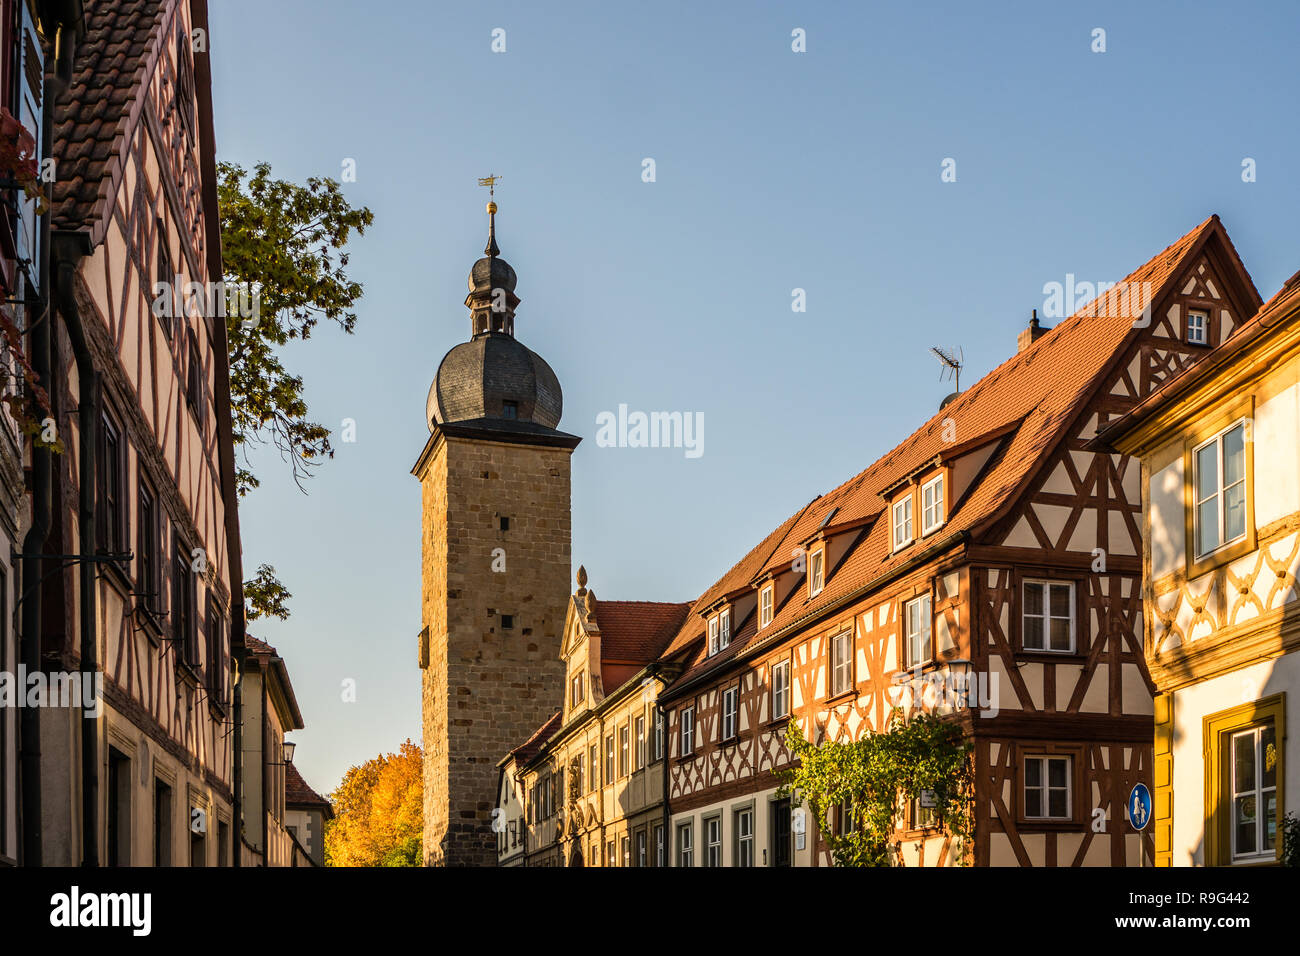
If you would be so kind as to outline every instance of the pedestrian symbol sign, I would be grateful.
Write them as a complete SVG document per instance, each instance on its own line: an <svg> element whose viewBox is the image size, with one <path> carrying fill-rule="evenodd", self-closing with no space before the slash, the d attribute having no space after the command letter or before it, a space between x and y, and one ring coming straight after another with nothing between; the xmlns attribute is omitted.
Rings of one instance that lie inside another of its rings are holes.
<svg viewBox="0 0 1300 956"><path fill-rule="evenodd" d="M1152 800L1150 792L1146 785L1138 782L1133 788L1128 801L1128 815L1130 822L1136 830L1143 830L1150 820L1152 809Z"/></svg>

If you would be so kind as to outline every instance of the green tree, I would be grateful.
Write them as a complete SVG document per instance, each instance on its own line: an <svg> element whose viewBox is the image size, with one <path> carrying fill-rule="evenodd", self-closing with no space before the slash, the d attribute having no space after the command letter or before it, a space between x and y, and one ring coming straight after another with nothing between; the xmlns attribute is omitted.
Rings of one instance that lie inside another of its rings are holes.
<svg viewBox="0 0 1300 956"><path fill-rule="evenodd" d="M807 803L837 866L890 866L894 861L893 849L900 808L924 791L933 792L937 830L955 835L957 859L963 859L970 836L971 749L957 723L923 713L905 721L900 710L892 710L885 731L870 732L853 742L827 742L817 747L806 740L796 720L790 723L785 742L794 759L791 766L779 772L782 796L795 795ZM837 834L831 810L848 806L852 824Z"/></svg>
<svg viewBox="0 0 1300 956"><path fill-rule="evenodd" d="M305 186L273 178L269 164L258 164L251 175L240 165L224 162L218 166L218 195L226 289L233 437L240 460L235 481L241 497L260 485L247 457L251 446L269 444L277 449L300 489L313 468L334 455L328 427L310 419L301 377L290 373L281 362L281 352L292 339L308 339L320 320L328 320L350 335L356 322L355 305L364 291L361 284L348 277L346 245L353 231L362 236L374 217L368 208L352 208L333 179L309 178ZM288 592L275 577L273 567L264 564L246 587L248 618L288 617Z"/></svg>

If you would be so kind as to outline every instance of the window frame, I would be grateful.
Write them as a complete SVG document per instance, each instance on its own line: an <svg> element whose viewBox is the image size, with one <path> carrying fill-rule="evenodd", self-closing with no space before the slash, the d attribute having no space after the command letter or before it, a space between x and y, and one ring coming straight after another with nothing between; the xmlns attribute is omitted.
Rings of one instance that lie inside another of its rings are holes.
<svg viewBox="0 0 1300 956"><path fill-rule="evenodd" d="M1184 333L1184 342L1189 345L1208 347L1210 343L1210 330L1211 310L1201 306L1191 306L1185 309ZM1195 315L1202 320L1200 328L1201 334L1199 340L1193 338L1192 333L1193 324L1192 319Z"/></svg>
<svg viewBox="0 0 1300 956"><path fill-rule="evenodd" d="M680 756L687 757L694 755L695 751L695 722L694 705L689 705L682 708L679 714L679 746L681 751Z"/></svg>
<svg viewBox="0 0 1300 956"><path fill-rule="evenodd" d="M914 503L912 491L909 487L908 494L890 503L891 526L891 552L896 552L904 549L913 543L915 534L914 511ZM906 539L900 537L900 530L906 528ZM900 522L899 514L900 510L906 513Z"/></svg>
<svg viewBox="0 0 1300 956"><path fill-rule="evenodd" d="M774 617L774 584L768 583L759 589L759 629L769 626Z"/></svg>
<svg viewBox="0 0 1300 956"><path fill-rule="evenodd" d="M703 841L704 856L702 864L706 867L724 867L723 851L722 847L723 839L722 814L718 812L703 819L704 830ZM716 834L712 831L716 825Z"/></svg>
<svg viewBox="0 0 1300 956"><path fill-rule="evenodd" d="M571 677L571 695L570 710L575 709L585 701L585 692L584 681L585 671L579 670Z"/></svg>
<svg viewBox="0 0 1300 956"><path fill-rule="evenodd" d="M647 767L647 760L646 719L644 714L634 716L633 722L633 773Z"/></svg>
<svg viewBox="0 0 1300 956"><path fill-rule="evenodd" d="M1250 396L1226 407L1200 427L1184 436L1183 466L1184 546L1185 570L1189 578L1200 577L1257 549L1257 530L1255 525L1254 436L1254 397ZM1220 437L1244 422L1245 536L1224 543L1202 555L1197 553L1197 521L1196 452L1210 442Z"/></svg>
<svg viewBox="0 0 1300 956"><path fill-rule="evenodd" d="M630 748L630 726L625 723L618 728L619 764L619 779L624 778L630 775L631 771L630 760L631 755Z"/></svg>
<svg viewBox="0 0 1300 956"><path fill-rule="evenodd" d="M1020 761L1021 773L1020 789L1022 819L1032 823L1068 823L1073 821L1075 813L1074 772L1076 762L1073 753L1051 753L1034 751L1023 754ZM1030 815L1028 808L1029 776L1028 769L1031 762L1042 762L1040 785L1034 789L1040 790L1042 794L1040 809L1044 812ZM1063 788L1053 787L1050 782L1050 762L1065 762L1065 784ZM1050 803L1051 791L1064 789L1066 802L1065 814L1056 815L1050 814Z"/></svg>
<svg viewBox="0 0 1300 956"><path fill-rule="evenodd" d="M755 809L753 804L733 809L733 867L755 867L756 858ZM741 822L748 819L748 834L745 833ZM747 856L749 861L745 862Z"/></svg>
<svg viewBox="0 0 1300 956"><path fill-rule="evenodd" d="M604 782L606 786L613 785L615 781L615 734L611 733L605 736L605 765Z"/></svg>
<svg viewBox="0 0 1300 956"><path fill-rule="evenodd" d="M169 606L169 624L177 662L194 669L198 667L196 607L197 575L192 568L187 547L179 529L173 529L173 544L171 600Z"/></svg>
<svg viewBox="0 0 1300 956"><path fill-rule="evenodd" d="M738 737L739 695L739 689L737 685L732 685L725 688L722 693L720 730L722 743L735 741Z"/></svg>
<svg viewBox="0 0 1300 956"><path fill-rule="evenodd" d="M677 824L675 836L677 867L694 867L694 844L693 839L694 819Z"/></svg>
<svg viewBox="0 0 1300 956"><path fill-rule="evenodd" d="M819 547L809 553L808 575L809 583L809 599L814 598L824 590L825 582L825 547Z"/></svg>
<svg viewBox="0 0 1300 956"><path fill-rule="evenodd" d="M137 529L136 586L140 602L152 613L157 614L161 605L161 569L162 543L161 524L159 520L159 500L142 472L137 479Z"/></svg>
<svg viewBox="0 0 1300 956"><path fill-rule="evenodd" d="M728 648L731 640L731 609L728 607L720 610L718 617L718 651Z"/></svg>
<svg viewBox="0 0 1300 956"><path fill-rule="evenodd" d="M720 651L719 640L719 619L717 614L708 618L708 656L711 657L716 655Z"/></svg>
<svg viewBox="0 0 1300 956"><path fill-rule="evenodd" d="M1283 823L1287 814L1285 784L1287 771L1286 710L1286 691L1203 716L1202 737L1206 754L1204 765L1204 866L1237 866L1235 867L1274 865L1281 859ZM1269 725L1274 728L1277 762L1276 770L1275 848L1272 859L1262 852L1251 858L1234 858L1235 839L1232 830L1232 784L1231 741L1240 732ZM1153 821L1158 826L1169 823L1166 818Z"/></svg>
<svg viewBox="0 0 1300 956"><path fill-rule="evenodd" d="M125 550L129 530L127 496L127 439L125 431L107 409L103 409L100 416L96 452L96 534L99 548L105 552L120 553Z"/></svg>
<svg viewBox="0 0 1300 956"><path fill-rule="evenodd" d="M791 662L789 658L775 661L769 666L769 682L771 694L770 706L771 710L771 721L782 720L790 717L792 700L790 681ZM778 696L778 684L776 676L779 672L784 675L780 694ZM783 705L778 713L778 700Z"/></svg>
<svg viewBox="0 0 1300 956"><path fill-rule="evenodd" d="M1251 496L1251 483L1247 477L1251 461L1246 448L1253 443L1247 440L1250 430L1247 419L1242 417L1228 424L1204 440L1197 443L1191 448L1192 466L1191 479L1192 523L1193 539L1191 543L1192 553L1198 562L1213 558L1215 554L1248 538L1252 515L1248 503ZM1242 431L1242 477L1230 485L1224 485L1224 438L1239 427ZM1224 500L1229 489L1241 485L1243 497L1244 526L1242 533L1230 539L1226 538L1226 514ZM1216 515L1218 519L1219 539L1217 544L1205 551L1200 551L1200 506L1211 498L1217 499ZM1213 495L1204 499L1200 498L1200 473L1199 462L1200 452L1212 445L1217 447L1216 464L1217 484Z"/></svg>
<svg viewBox="0 0 1300 956"><path fill-rule="evenodd" d="M921 533L923 537L942 527L946 520L946 487L945 474L941 472L928 480L921 483L919 492L921 504ZM935 486L939 489L938 494L932 503L931 509L935 512L936 518L932 523L927 516L927 507L925 503L925 496L927 491Z"/></svg>
<svg viewBox="0 0 1300 956"><path fill-rule="evenodd" d="M855 667L855 652L854 629L850 627L837 629L829 638L827 647L828 659L828 670L831 678L828 685L829 696L833 698L848 694L855 689L854 671ZM837 660L838 650L841 645L847 646L846 659L842 662ZM845 670L843 687L841 685L841 667Z"/></svg>
<svg viewBox="0 0 1300 956"><path fill-rule="evenodd" d="M1053 578L1034 576L1024 576L1019 579L1019 650L1026 654L1041 654L1055 656L1072 656L1080 653L1079 601L1081 589L1074 578ZM1068 589L1069 629L1069 646L1065 649L1051 648L1050 622L1061 618L1051 613L1051 588L1064 587ZM1029 617L1028 611L1027 588L1032 585L1042 586L1043 590L1042 617L1044 647L1030 647L1027 643L1027 630L1026 623Z"/></svg>
<svg viewBox="0 0 1300 956"><path fill-rule="evenodd" d="M934 604L931 592L927 590L902 601L901 644L899 659L903 662L903 670L910 670L918 666L924 666L934 661L935 657L934 626ZM924 602L925 613L920 619L925 625L926 643L929 652L916 659L912 658L912 637L910 615L910 610L913 605L918 605Z"/></svg>

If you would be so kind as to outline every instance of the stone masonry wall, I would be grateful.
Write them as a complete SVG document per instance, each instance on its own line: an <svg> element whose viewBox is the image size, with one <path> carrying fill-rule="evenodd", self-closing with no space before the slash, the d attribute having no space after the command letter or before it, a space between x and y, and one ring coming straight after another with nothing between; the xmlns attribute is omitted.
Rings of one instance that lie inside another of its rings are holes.
<svg viewBox="0 0 1300 956"><path fill-rule="evenodd" d="M424 621L429 630L429 664L422 683L425 748L425 863L431 865L495 865L497 840L491 829L491 813L497 799L498 761L527 738L553 713L563 694L564 671L559 656L571 567L570 449L453 438L443 443L424 472Z"/></svg>

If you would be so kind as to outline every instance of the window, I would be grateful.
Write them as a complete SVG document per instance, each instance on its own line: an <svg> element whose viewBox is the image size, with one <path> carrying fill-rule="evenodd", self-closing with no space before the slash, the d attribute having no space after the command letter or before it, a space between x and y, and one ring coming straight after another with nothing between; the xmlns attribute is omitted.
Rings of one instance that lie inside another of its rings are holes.
<svg viewBox="0 0 1300 956"><path fill-rule="evenodd" d="M1023 587L1024 600L1022 613L1023 627L1022 641L1024 651L1074 652L1073 582L1025 581Z"/></svg>
<svg viewBox="0 0 1300 956"><path fill-rule="evenodd" d="M922 533L927 534L936 529L943 523L945 516L944 477L940 475L921 486L922 504Z"/></svg>
<svg viewBox="0 0 1300 956"><path fill-rule="evenodd" d="M912 527L913 511L913 501L910 493L908 497L897 502L892 507L892 537L894 550L898 550L912 541L913 535Z"/></svg>
<svg viewBox="0 0 1300 956"><path fill-rule="evenodd" d="M1028 819L1071 819L1071 814L1069 778L1071 759L1065 756L1029 756L1025 761L1024 794L1024 816Z"/></svg>
<svg viewBox="0 0 1300 956"><path fill-rule="evenodd" d="M717 654L719 650L719 622L716 616L709 619L708 623L709 657Z"/></svg>
<svg viewBox="0 0 1300 956"><path fill-rule="evenodd" d="M209 693L214 700L224 705L226 699L225 686L226 663L225 648L225 627L224 616L215 601L209 600L207 614L207 643L204 669Z"/></svg>
<svg viewBox="0 0 1300 956"><path fill-rule="evenodd" d="M178 660L192 666L197 666L198 662L195 620L195 595L196 585L187 550L178 532L174 534L175 550L172 575L172 597L170 615L175 652Z"/></svg>
<svg viewBox="0 0 1300 956"><path fill-rule="evenodd" d="M721 818L716 816L704 821L705 831L705 866L712 867L722 867L721 846Z"/></svg>
<svg viewBox="0 0 1300 956"><path fill-rule="evenodd" d="M617 867L617 852L615 842L611 838L606 845L606 852L607 866L612 867Z"/></svg>
<svg viewBox="0 0 1300 956"><path fill-rule="evenodd" d="M1196 448L1193 453L1196 557L1203 557L1225 545L1245 537L1247 533L1245 435L1245 421L1239 421Z"/></svg>
<svg viewBox="0 0 1300 956"><path fill-rule="evenodd" d="M510 518L507 516L499 516L499 529L502 531L508 531L510 528Z"/></svg>
<svg viewBox="0 0 1300 956"><path fill-rule="evenodd" d="M501 616L501 626L503 630L509 629L513 629L513 615L503 614Z"/></svg>
<svg viewBox="0 0 1300 956"><path fill-rule="evenodd" d="M774 594L773 586L769 584L761 589L759 601L760 608L759 619L759 628L765 627L770 624L773 618Z"/></svg>
<svg viewBox="0 0 1300 956"><path fill-rule="evenodd" d="M628 775L630 771L629 750L629 728L625 725L619 729L620 749L619 772L620 777Z"/></svg>
<svg viewBox="0 0 1300 956"><path fill-rule="evenodd" d="M139 493L137 524L138 538L136 562L137 576L136 586L140 594L141 603L150 610L155 611L159 608L160 571L159 548L159 524L156 500L141 476L138 483Z"/></svg>
<svg viewBox="0 0 1300 956"><path fill-rule="evenodd" d="M169 239L164 220L160 216L155 222L156 230L157 256L155 267L155 283L153 291L155 298L164 293L167 297L167 307L162 312L160 319L165 334L169 339L173 334L173 313L176 308L176 296L174 292L173 282L180 277L174 276L168 247Z"/></svg>
<svg viewBox="0 0 1300 956"><path fill-rule="evenodd" d="M1233 734L1231 738L1231 790L1230 815L1232 861L1236 862L1276 858L1278 757L1274 724L1270 723Z"/></svg>
<svg viewBox="0 0 1300 956"><path fill-rule="evenodd" d="M579 794L584 793L583 761L581 755L571 761L571 775L573 794Z"/></svg>
<svg viewBox="0 0 1300 956"><path fill-rule="evenodd" d="M662 867L666 866L665 827L661 824L656 824L654 828L655 866Z"/></svg>
<svg viewBox="0 0 1300 956"><path fill-rule="evenodd" d="M681 723L681 755L685 756L693 753L694 727L694 716L693 707L687 707L682 710L680 719Z"/></svg>
<svg viewBox="0 0 1300 956"><path fill-rule="evenodd" d="M154 808L154 867L171 866L172 819L172 788L162 781L155 779Z"/></svg>
<svg viewBox="0 0 1300 956"><path fill-rule="evenodd" d="M1189 310L1187 317L1187 343L1203 345L1208 344L1208 313L1200 310Z"/></svg>
<svg viewBox="0 0 1300 956"><path fill-rule="evenodd" d="M186 397L187 403L197 419L200 415L202 407L202 358L196 335L192 329L187 329L187 374Z"/></svg>
<svg viewBox="0 0 1300 956"><path fill-rule="evenodd" d="M693 848L693 823L687 822L677 826L677 867L690 867L694 865Z"/></svg>
<svg viewBox="0 0 1300 956"><path fill-rule="evenodd" d="M614 760L614 736L611 734L606 736L605 741L606 754L605 767L605 781L606 785L612 784L614 780L615 767Z"/></svg>
<svg viewBox="0 0 1300 956"><path fill-rule="evenodd" d="M106 552L117 553L125 551L125 504L123 495L125 483L125 448L121 433L106 414L101 419L96 463L99 504L97 511L97 533L100 548Z"/></svg>
<svg viewBox="0 0 1300 956"><path fill-rule="evenodd" d="M655 710L654 727L654 737L653 754L656 761L662 759L664 750L664 715L656 706Z"/></svg>
<svg viewBox="0 0 1300 956"><path fill-rule="evenodd" d="M514 401L505 401L503 404L503 413L502 417L506 419L514 420L518 418L518 403Z"/></svg>
<svg viewBox="0 0 1300 956"><path fill-rule="evenodd" d="M831 638L831 663L832 667L831 684L831 695L835 696L848 692L853 686L852 672L853 664L852 658L853 650L852 630L848 630L835 635Z"/></svg>
<svg viewBox="0 0 1300 956"><path fill-rule="evenodd" d="M638 771L646 766L647 760L645 728L645 719L644 715L635 717L635 761L633 769Z"/></svg>
<svg viewBox="0 0 1300 956"><path fill-rule="evenodd" d="M723 610L719 616L719 649L724 649L729 646L731 634L731 621L730 608Z"/></svg>
<svg viewBox="0 0 1300 956"><path fill-rule="evenodd" d="M824 583L824 551L819 550L812 553L810 557L809 570L810 597L816 596L822 591Z"/></svg>
<svg viewBox="0 0 1300 956"><path fill-rule="evenodd" d="M735 812L734 818L735 840L735 866L742 867L754 867L754 813L752 808L745 808Z"/></svg>
<svg viewBox="0 0 1300 956"><path fill-rule="evenodd" d="M836 836L844 836L855 831L856 827L856 821L851 798L846 798L831 808L833 815L832 825Z"/></svg>
<svg viewBox="0 0 1300 956"><path fill-rule="evenodd" d="M774 801L771 805L771 823L772 867L787 867L791 866L792 836L792 821L789 797Z"/></svg>
<svg viewBox="0 0 1300 956"><path fill-rule="evenodd" d="M645 867L648 865L647 852L647 836L646 831L642 830L637 832L636 837L636 867Z"/></svg>
<svg viewBox="0 0 1300 956"><path fill-rule="evenodd" d="M571 707L576 708L584 699L584 672L579 672L572 677L571 682Z"/></svg>
<svg viewBox="0 0 1300 956"><path fill-rule="evenodd" d="M738 687L730 687L723 691L722 708L722 739L726 741L736 737L737 729Z"/></svg>
<svg viewBox="0 0 1300 956"><path fill-rule="evenodd" d="M622 866L627 867L631 866L630 838L627 836L622 836L620 842L621 856L622 862Z"/></svg>
<svg viewBox="0 0 1300 956"><path fill-rule="evenodd" d="M107 865L111 867L131 865L131 798L132 782L130 758L110 746L108 763L106 824L107 832Z"/></svg>
<svg viewBox="0 0 1300 956"><path fill-rule="evenodd" d="M591 790L594 791L599 785L600 781L599 764L598 745L593 743L589 748L589 768L588 779Z"/></svg>
<svg viewBox="0 0 1300 956"><path fill-rule="evenodd" d="M932 624L931 597L927 594L905 604L905 667L909 668L928 662L931 656L931 630Z"/></svg>
<svg viewBox="0 0 1300 956"><path fill-rule="evenodd" d="M228 822L221 820L218 823L218 844L217 848L218 856L218 861L217 865L220 867L227 867L231 865L230 854L230 826Z"/></svg>
<svg viewBox="0 0 1300 956"><path fill-rule="evenodd" d="M771 703L772 719L777 720L788 716L790 712L790 687L789 683L790 663L787 659L773 664L771 668Z"/></svg>

